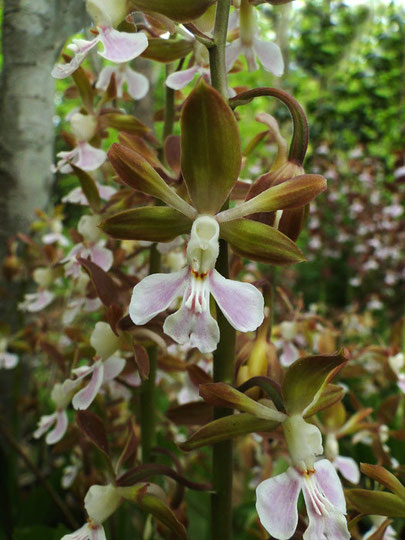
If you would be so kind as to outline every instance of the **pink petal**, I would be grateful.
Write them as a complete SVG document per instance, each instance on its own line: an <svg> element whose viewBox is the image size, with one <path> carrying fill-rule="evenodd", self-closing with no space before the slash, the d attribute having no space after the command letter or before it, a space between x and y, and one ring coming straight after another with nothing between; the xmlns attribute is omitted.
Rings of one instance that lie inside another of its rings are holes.
<svg viewBox="0 0 405 540"><path fill-rule="evenodd" d="M91 530L90 540L106 540L106 537L104 529L102 525L100 525L96 527L93 526L93 528Z"/></svg>
<svg viewBox="0 0 405 540"><path fill-rule="evenodd" d="M78 153L77 160L74 161L74 164L79 168L86 171L92 171L97 169L104 163L107 158L107 154L103 150L95 148L88 143L81 140L78 144Z"/></svg>
<svg viewBox="0 0 405 540"><path fill-rule="evenodd" d="M112 356L104 361L104 367L103 384L114 379L121 373L125 366L125 359L121 358L117 356Z"/></svg>
<svg viewBox="0 0 405 540"><path fill-rule="evenodd" d="M33 433L33 437L37 439L41 437L44 433L48 431L51 427L57 420L57 414L56 412L50 415L45 415L40 418L36 431Z"/></svg>
<svg viewBox="0 0 405 540"><path fill-rule="evenodd" d="M98 185L99 192L100 196L100 198L106 201L110 200L110 198L118 191L114 188L109 186L102 185Z"/></svg>
<svg viewBox="0 0 405 540"><path fill-rule="evenodd" d="M59 79L63 79L67 77L76 71L81 64L98 42L101 39L97 36L94 40L88 41L81 39L73 39L72 44L67 47L75 53L70 63L62 64L56 64L51 73L52 77Z"/></svg>
<svg viewBox="0 0 405 540"><path fill-rule="evenodd" d="M195 74L197 73L199 67L200 66L196 65L192 67L182 71L177 71L169 75L166 80L166 86L172 89L177 90L183 89L186 86L191 82Z"/></svg>
<svg viewBox="0 0 405 540"><path fill-rule="evenodd" d="M349 481L354 484L358 484L360 480L360 472L359 468L357 464L353 459L349 457L337 456L333 461L333 463L336 468L343 476L345 478Z"/></svg>
<svg viewBox="0 0 405 540"><path fill-rule="evenodd" d="M81 528L74 532L63 536L61 540L106 540L106 537L104 529L102 525L97 525L93 523L90 527L90 523L87 523L81 527Z"/></svg>
<svg viewBox="0 0 405 540"><path fill-rule="evenodd" d="M183 305L178 311L166 318L163 328L163 331L179 344L197 348L203 353L213 352L216 348L219 340L219 328L217 323L208 311L204 311L200 313L195 313Z"/></svg>
<svg viewBox="0 0 405 540"><path fill-rule="evenodd" d="M90 246L90 257L93 262L105 271L108 271L112 266L114 259L113 253L109 249L96 245Z"/></svg>
<svg viewBox="0 0 405 540"><path fill-rule="evenodd" d="M46 438L46 443L50 445L54 444L61 440L65 434L68 426L68 419L67 414L65 410L60 410L56 412L56 424L53 430L49 432Z"/></svg>
<svg viewBox="0 0 405 540"><path fill-rule="evenodd" d="M342 513L346 513L346 503L341 483L333 464L327 459L322 459L314 463L314 467L316 472L315 476L317 484L319 485L327 498L332 504L336 508Z"/></svg>
<svg viewBox="0 0 405 540"><path fill-rule="evenodd" d="M97 89L106 90L110 82L111 77L117 70L117 68L113 66L105 66L101 71L99 75L98 79L96 83L96 87Z"/></svg>
<svg viewBox="0 0 405 540"><path fill-rule="evenodd" d="M236 329L243 332L253 331L263 322L264 314L264 300L262 294L256 287L249 283L245 283L231 280L225 278L214 269L209 277L211 292L221 310L230 324Z"/></svg>
<svg viewBox="0 0 405 540"><path fill-rule="evenodd" d="M129 315L133 322L138 325L143 325L161 312L168 308L172 301L183 293L189 272L188 267L177 272L166 274L153 274L145 278L134 287L129 308Z"/></svg>
<svg viewBox="0 0 405 540"><path fill-rule="evenodd" d="M226 55L226 65L227 71L230 71L242 51L242 45L240 39L237 39L227 46L225 51Z"/></svg>
<svg viewBox="0 0 405 540"><path fill-rule="evenodd" d="M283 367L288 367L299 358L299 353L298 349L294 346L294 344L288 341L284 341L284 346L282 354L280 356L280 361Z"/></svg>
<svg viewBox="0 0 405 540"><path fill-rule="evenodd" d="M24 300L19 306L21 310L29 312L37 312L43 309L49 305L53 300L55 296L51 291L44 290L34 293L25 295Z"/></svg>
<svg viewBox="0 0 405 540"><path fill-rule="evenodd" d="M128 67L126 68L125 75L129 95L135 100L139 100L146 96L149 90L149 81L145 75L136 72Z"/></svg>
<svg viewBox="0 0 405 540"><path fill-rule="evenodd" d="M0 352L0 368L11 369L15 367L18 363L19 359L17 355L15 354L10 353L6 352L2 352L1 354Z"/></svg>
<svg viewBox="0 0 405 540"><path fill-rule="evenodd" d="M283 540L291 537L296 529L298 522L297 502L302 482L300 475L291 467L284 473L261 482L256 489L256 509L261 523L266 530L272 537Z"/></svg>
<svg viewBox="0 0 405 540"><path fill-rule="evenodd" d="M118 63L127 62L139 56L148 46L148 40L145 34L141 32L137 33L132 33L120 32L110 27L98 27L100 39L104 47L104 51L98 53L108 60Z"/></svg>
<svg viewBox="0 0 405 540"><path fill-rule="evenodd" d="M284 70L284 63L281 51L279 47L275 43L267 41L256 39L254 42L254 49L259 59L265 70L270 72L279 77L283 74Z"/></svg>
<svg viewBox="0 0 405 540"><path fill-rule="evenodd" d="M98 361L94 366L92 377L88 385L81 390L73 397L72 404L75 410L84 410L88 408L95 398L102 384L103 380L103 375L104 369L102 361Z"/></svg>
<svg viewBox="0 0 405 540"><path fill-rule="evenodd" d="M81 187L77 187L71 191L65 196L62 198L62 202L65 203L78 204L86 206L88 206L88 202L87 199L84 194Z"/></svg>
<svg viewBox="0 0 405 540"><path fill-rule="evenodd" d="M47 244L58 243L62 246L67 246L69 245L69 241L63 234L59 233L50 233L43 235L41 239L44 244Z"/></svg>

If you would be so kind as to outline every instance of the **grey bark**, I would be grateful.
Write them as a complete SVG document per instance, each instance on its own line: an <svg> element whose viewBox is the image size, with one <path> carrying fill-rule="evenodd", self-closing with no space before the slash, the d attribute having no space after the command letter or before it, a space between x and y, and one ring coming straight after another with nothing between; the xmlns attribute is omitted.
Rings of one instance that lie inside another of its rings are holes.
<svg viewBox="0 0 405 540"><path fill-rule="evenodd" d="M0 262L5 258L7 246L7 239L19 232L26 232L35 214L35 209L46 205L52 180L51 167L53 156L54 81L51 77L50 72L65 41L71 34L80 30L86 20L84 0L5 0L3 18L3 67L0 84ZM0 320L12 320L16 302L16 290L0 276Z"/></svg>

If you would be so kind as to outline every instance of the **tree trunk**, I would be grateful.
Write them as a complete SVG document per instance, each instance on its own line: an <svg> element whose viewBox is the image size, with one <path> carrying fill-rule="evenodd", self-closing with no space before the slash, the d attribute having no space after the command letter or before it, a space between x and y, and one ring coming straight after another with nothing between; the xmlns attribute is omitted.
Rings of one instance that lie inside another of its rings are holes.
<svg viewBox="0 0 405 540"><path fill-rule="evenodd" d="M6 255L7 239L19 232L26 232L35 214L35 209L44 207L47 203L52 177L53 147L54 81L49 73L66 39L73 33L79 30L85 20L85 3L79 0L5 0L3 18L3 67L0 84L0 261ZM0 319L12 322L15 317L16 289L0 276Z"/></svg>

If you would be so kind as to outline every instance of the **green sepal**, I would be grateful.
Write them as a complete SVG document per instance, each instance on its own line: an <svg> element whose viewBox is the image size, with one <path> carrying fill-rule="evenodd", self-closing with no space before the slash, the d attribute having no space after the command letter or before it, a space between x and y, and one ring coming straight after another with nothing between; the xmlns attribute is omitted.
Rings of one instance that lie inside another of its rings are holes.
<svg viewBox="0 0 405 540"><path fill-rule="evenodd" d="M233 112L218 92L201 79L184 104L181 119L181 159L183 176L192 201L199 213L216 214L222 207L237 179L241 168L241 151L239 131Z"/></svg>
<svg viewBox="0 0 405 540"><path fill-rule="evenodd" d="M169 63L187 56L193 48L193 41L184 39L172 39L150 38L148 40L148 47L141 55L142 57L163 63Z"/></svg>
<svg viewBox="0 0 405 540"><path fill-rule="evenodd" d="M405 517L405 501L396 495L391 493L380 491L374 491L363 489L350 489L345 491L345 497L349 508L352 508L363 514L370 515L378 515L390 517Z"/></svg>
<svg viewBox="0 0 405 540"><path fill-rule="evenodd" d="M203 15L209 6L213 4L215 0L130 0L130 6L136 9L146 12L155 12L164 15L177 22L189 22Z"/></svg>
<svg viewBox="0 0 405 540"><path fill-rule="evenodd" d="M246 219L241 219L220 224L220 236L225 240L229 242L233 250L240 255L250 259L275 265L286 265L299 263L305 261L305 256L292 240L274 228L262 223Z"/></svg>
<svg viewBox="0 0 405 540"><path fill-rule="evenodd" d="M305 419L315 414L336 404L342 400L345 394L345 389L338 385L329 384L325 384L327 385L324 387L320 396L315 403L306 409L305 414Z"/></svg>
<svg viewBox="0 0 405 540"><path fill-rule="evenodd" d="M268 432L274 430L279 424L279 422L262 419L247 413L239 413L241 414L227 416L211 422L198 430L186 441L178 446L185 451L190 451L205 446L255 432Z"/></svg>
<svg viewBox="0 0 405 540"><path fill-rule="evenodd" d="M103 128L112 128L121 131L143 135L149 132L150 128L144 124L134 116L120 113L116 113L108 112L100 115L100 123Z"/></svg>
<svg viewBox="0 0 405 540"><path fill-rule="evenodd" d="M159 486L152 484L144 484L140 483L130 487L118 487L117 492L124 498L134 503L144 511L151 514L162 523L168 527L175 536L175 538L186 540L187 536L184 526L179 522L171 509L163 499L164 492L162 490ZM160 495L155 495L150 491L154 490Z"/></svg>
<svg viewBox="0 0 405 540"><path fill-rule="evenodd" d="M360 466L361 471L369 477L378 482L382 485L389 489L395 494L399 497L405 502L405 487L393 474L383 467L379 465L375 465L363 463L361 463Z"/></svg>
<svg viewBox="0 0 405 540"><path fill-rule="evenodd" d="M306 415L307 410L313 410L321 396L323 390L326 385L348 360L340 353L336 355L324 356L310 356L297 360L287 369L282 386L285 407L287 412L290 416L294 414L301 414Z"/></svg>
<svg viewBox="0 0 405 540"><path fill-rule="evenodd" d="M178 236L190 232L192 222L185 216L179 212L169 207L141 207L122 212L106 219L100 226L102 230L111 236L118 239L141 240L155 242L168 242L174 239Z"/></svg>
<svg viewBox="0 0 405 540"><path fill-rule="evenodd" d="M148 161L139 154L126 146L116 143L111 146L108 155L111 163L116 172L125 183L134 189L150 195L159 199L175 209L193 219L196 215L195 210L185 201L178 196L166 183L148 162Z"/></svg>
<svg viewBox="0 0 405 540"><path fill-rule="evenodd" d="M70 165L72 168L79 181L84 194L92 210L96 213L98 213L101 207L101 201L97 185L95 181L92 176L85 171L75 166L74 164L70 163Z"/></svg>

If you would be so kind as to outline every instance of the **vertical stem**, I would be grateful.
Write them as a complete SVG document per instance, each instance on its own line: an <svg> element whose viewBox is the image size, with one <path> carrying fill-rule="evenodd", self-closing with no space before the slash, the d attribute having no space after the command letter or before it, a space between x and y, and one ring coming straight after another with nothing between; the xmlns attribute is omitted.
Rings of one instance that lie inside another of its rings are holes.
<svg viewBox="0 0 405 540"><path fill-rule="evenodd" d="M165 85L165 106L164 117L163 140L163 146L167 137L172 134L175 120L175 93L173 89ZM172 71L173 65L169 63L166 67L166 79Z"/></svg>
<svg viewBox="0 0 405 540"><path fill-rule="evenodd" d="M142 461L146 463L151 461L151 448L155 445L156 433L156 383L157 361L157 345L151 345L147 350L149 358L150 369L148 379L143 382L141 386L140 397L140 406L141 412L140 421L141 431ZM161 257L156 244L153 244L150 250L150 259L149 274L160 272L160 262Z"/></svg>
<svg viewBox="0 0 405 540"><path fill-rule="evenodd" d="M215 490L211 497L211 540L230 540L232 536L232 441L226 441L213 445L212 481ZM230 0L218 0L214 32L214 44L209 49L210 66L212 86L217 89L227 101L228 93L227 74L225 60L225 51L230 5ZM217 309L217 319L220 331L220 341L214 355L214 382L233 382L235 342L235 332L221 312ZM217 262L216 269L225 277L229 276L228 248L227 243L220 240L220 252ZM231 410L218 407L214 407L214 415L216 419L232 414Z"/></svg>

